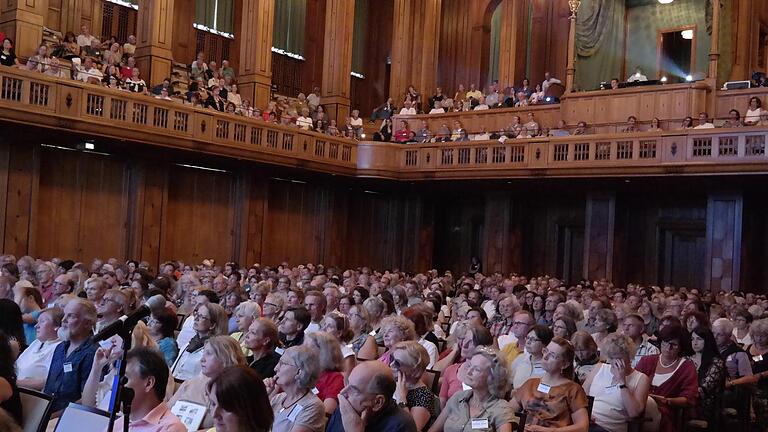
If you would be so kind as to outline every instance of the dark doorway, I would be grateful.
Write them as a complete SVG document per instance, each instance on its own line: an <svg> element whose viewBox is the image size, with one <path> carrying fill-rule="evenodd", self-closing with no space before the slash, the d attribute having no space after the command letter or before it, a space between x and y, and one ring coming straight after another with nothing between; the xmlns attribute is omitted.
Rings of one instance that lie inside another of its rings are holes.
<svg viewBox="0 0 768 432"><path fill-rule="evenodd" d="M695 47L695 27L682 27L659 32L659 44L658 48L659 62L659 78L666 76L668 83L675 83L684 82L687 76L693 74L695 62L693 47Z"/></svg>
<svg viewBox="0 0 768 432"><path fill-rule="evenodd" d="M558 228L558 241L557 270L561 277L572 284L583 278L584 237L584 226L560 225Z"/></svg>
<svg viewBox="0 0 768 432"><path fill-rule="evenodd" d="M704 282L705 255L706 241L705 227L671 227L660 229L660 254L659 258L660 282L666 284L702 289Z"/></svg>

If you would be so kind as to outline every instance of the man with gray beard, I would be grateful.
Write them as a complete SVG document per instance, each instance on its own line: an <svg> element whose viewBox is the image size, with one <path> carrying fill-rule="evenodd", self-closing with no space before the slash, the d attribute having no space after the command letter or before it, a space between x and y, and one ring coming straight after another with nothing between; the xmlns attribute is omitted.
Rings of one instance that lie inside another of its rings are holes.
<svg viewBox="0 0 768 432"><path fill-rule="evenodd" d="M92 330L96 322L97 314L95 306L87 300L76 298L69 301L64 309L64 317L58 332L59 339L64 341L57 346L52 358L47 380L43 391L54 397L52 404L52 411L54 415L65 408L71 402L76 402L81 399L82 390L89 375L97 346L92 340Z"/></svg>

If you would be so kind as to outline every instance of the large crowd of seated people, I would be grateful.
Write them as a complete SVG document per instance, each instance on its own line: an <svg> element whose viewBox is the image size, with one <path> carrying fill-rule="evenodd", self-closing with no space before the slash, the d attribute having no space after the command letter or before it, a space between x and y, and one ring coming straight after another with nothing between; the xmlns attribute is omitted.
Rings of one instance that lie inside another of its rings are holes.
<svg viewBox="0 0 768 432"><path fill-rule="evenodd" d="M737 292L709 292L692 288L633 284L621 288L606 280L567 282L548 276L528 277L519 274L481 273L479 263L462 275L431 270L416 274L396 270L378 271L365 267L346 269L313 264L242 267L232 261L221 265L208 258L200 263L164 262L156 272L145 262L96 259L90 263L0 255L0 429L12 431L24 423L19 387L29 388L51 394L54 418L72 402L107 410L124 347L119 335L97 344L93 335L146 303L155 305L150 316L136 326L127 355L126 385L136 393L130 418L117 420L153 430L278 431L441 431L500 430L552 431L705 430L715 431L737 426L768 431L768 302L765 295ZM203 415L184 423L175 415L197 408Z"/></svg>

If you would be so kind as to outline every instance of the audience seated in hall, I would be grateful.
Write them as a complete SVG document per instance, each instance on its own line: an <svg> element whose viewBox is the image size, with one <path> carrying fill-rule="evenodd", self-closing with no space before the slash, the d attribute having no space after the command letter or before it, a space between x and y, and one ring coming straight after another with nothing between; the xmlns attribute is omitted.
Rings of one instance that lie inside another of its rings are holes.
<svg viewBox="0 0 768 432"><path fill-rule="evenodd" d="M56 268L52 263L27 257L0 256L0 290L15 294L19 337L27 340L22 329L22 314L44 291L49 303L58 305L37 313L25 312L24 322L34 322L38 331L28 348L21 344L13 382L54 395L54 410L60 411L71 401L105 407L120 352L120 339L113 338L108 347L91 343L91 332L128 313L157 292L169 299L163 311L154 311L148 325L138 324L129 356L129 387L132 361L152 361L138 378L155 384L140 388L146 397L140 406L151 419L153 410L169 410L184 400L208 409L200 425L204 429L216 424L217 410L208 406L204 394L229 368L249 366L269 378L265 384L274 415L272 430L288 430L297 422L313 430L339 430L358 423L363 430L380 430L384 424L433 430L463 430L472 418L465 413L473 398L480 397L492 423L502 429L515 420L515 409L527 409L527 424L540 425L546 415L559 426L585 431L587 395L595 398L591 414L595 426L609 431L628 431L629 424L639 418L658 430L679 431L675 420L681 415L704 422L714 431L723 419L716 415L719 405L740 412L749 422L750 409L740 396L742 387L758 385L752 398L757 425L765 421L763 379L768 371L761 356L768 356L768 301L764 295L630 284L620 288L607 281L582 281L578 286L548 276L439 274L434 270L413 275L364 268L343 271L310 264L299 267L253 266L241 269L235 262L221 268L211 261L193 263L165 262L156 277L151 269L112 259ZM0 406L13 413L15 389L5 394L0 376ZM188 315L176 337L174 307ZM152 377L173 376L184 383L174 391L174 383ZM353 407L365 404L372 410L364 419ZM176 358L165 356L165 347L181 346ZM12 352L10 339L0 337L0 353L3 345ZM432 384L426 379L441 370L441 380ZM385 347L377 363L376 339ZM460 138L467 133L459 122L454 126ZM548 404L554 394L568 404ZM17 275L25 275L24 283L16 284ZM293 415L292 404L304 407ZM9 333L7 318L0 329ZM685 327L677 317L685 312ZM69 293L86 293L86 299Z"/></svg>

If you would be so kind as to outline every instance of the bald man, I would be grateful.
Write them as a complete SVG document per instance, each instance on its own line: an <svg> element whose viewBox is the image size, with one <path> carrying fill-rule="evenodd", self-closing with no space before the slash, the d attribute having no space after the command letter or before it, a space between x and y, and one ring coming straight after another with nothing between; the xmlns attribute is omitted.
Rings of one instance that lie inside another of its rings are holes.
<svg viewBox="0 0 768 432"><path fill-rule="evenodd" d="M339 406L330 418L326 432L416 432L416 426L411 416L407 413L394 401L393 396L396 386L391 369L380 361L368 361L358 364L350 373L347 386L339 394Z"/></svg>

